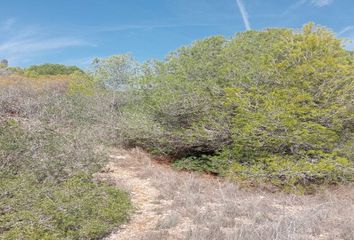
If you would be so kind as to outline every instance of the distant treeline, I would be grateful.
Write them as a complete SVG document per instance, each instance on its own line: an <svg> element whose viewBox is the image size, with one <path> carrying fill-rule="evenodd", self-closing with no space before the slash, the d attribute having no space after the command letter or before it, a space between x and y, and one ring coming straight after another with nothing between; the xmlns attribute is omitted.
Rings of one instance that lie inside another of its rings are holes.
<svg viewBox="0 0 354 240"><path fill-rule="evenodd" d="M13 73L22 74L30 77L43 76L65 75L69 75L73 74L77 72L82 73L84 73L84 71L78 67L76 66L69 66L61 64L56 64L46 63L48 64L34 65L30 66L26 68L14 67L9 67L7 68L13 72Z"/></svg>

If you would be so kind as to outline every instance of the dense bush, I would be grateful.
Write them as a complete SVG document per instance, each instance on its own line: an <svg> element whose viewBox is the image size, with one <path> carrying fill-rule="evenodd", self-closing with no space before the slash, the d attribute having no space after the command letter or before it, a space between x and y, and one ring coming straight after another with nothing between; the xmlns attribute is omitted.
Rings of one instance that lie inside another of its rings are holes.
<svg viewBox="0 0 354 240"><path fill-rule="evenodd" d="M84 172L88 174L94 173L101 167L105 160L104 156L93 152L93 143L87 142L88 139L79 139L75 136L75 132L68 134L60 134L54 129L49 129L45 126L37 126L35 132L29 131L20 126L16 120L9 120L0 124L0 171L17 175L25 170L29 170L37 176L40 181L50 180L56 182L64 180L74 175L78 172Z"/></svg>
<svg viewBox="0 0 354 240"><path fill-rule="evenodd" d="M341 41L330 30L309 23L300 31L285 29L270 29L263 31L250 31L238 34L230 41L218 36L195 42L192 46L182 48L170 54L165 61L149 62L142 67L143 75L130 91L135 101L121 109L121 120L118 127L123 138L128 145L139 145L155 153L171 155L179 159L174 165L183 168L205 170L239 179L245 179L253 181L269 181L279 186L295 186L352 181L354 162L352 153L353 139L353 66L354 61L352 53L345 50Z"/></svg>
<svg viewBox="0 0 354 240"><path fill-rule="evenodd" d="M230 141L230 133L228 129L226 120L228 116L223 113L220 99L223 94L223 84L222 77L217 72L223 61L221 52L226 41L223 37L215 37L202 41L198 41L191 47L185 47L169 55L165 62L148 62L143 68L144 73L138 88L133 89L134 98L141 98L139 103L135 103L123 111L122 118L121 132L130 144L143 146L153 150L180 157L214 152Z"/></svg>
<svg viewBox="0 0 354 240"><path fill-rule="evenodd" d="M115 134L114 125L116 121L111 101L115 101L114 95L101 92L89 95L73 91L69 94L55 85L50 88L35 89L21 85L17 86L11 86L0 88L0 239L99 239L127 220L131 207L127 194L119 190L101 183L95 183L92 178L92 174L96 172L106 164L107 154L102 146L112 144L117 141Z"/></svg>
<svg viewBox="0 0 354 240"><path fill-rule="evenodd" d="M61 64L43 64L41 65L34 65L29 67L25 69L25 74L32 77L43 75L68 75L72 74L76 72L80 72L83 73L83 71L79 68L75 66L68 66Z"/></svg>
<svg viewBox="0 0 354 240"><path fill-rule="evenodd" d="M55 184L48 182L39 182L33 173L24 172L19 175L5 175L1 174L0 189L0 238L9 240L24 239L97 239L103 237L119 224L127 220L127 213L131 208L127 195L116 188L101 184L93 183L88 175L81 174L71 177L62 182Z"/></svg>

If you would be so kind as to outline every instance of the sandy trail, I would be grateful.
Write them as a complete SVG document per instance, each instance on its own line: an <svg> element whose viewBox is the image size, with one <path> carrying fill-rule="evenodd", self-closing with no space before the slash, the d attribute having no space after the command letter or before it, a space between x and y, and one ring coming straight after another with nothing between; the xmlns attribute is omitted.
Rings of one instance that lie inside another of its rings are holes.
<svg viewBox="0 0 354 240"><path fill-rule="evenodd" d="M129 223L120 227L106 238L106 240L176 240L182 239L195 240L280 239L305 239L344 239L354 239L354 189L350 186L327 190L319 194L308 196L302 196L258 190L243 190L237 185L218 178L205 177L196 173L178 172L167 166L156 163L144 152L138 149L129 150L111 149L110 154L110 162L96 177L114 184L130 193L131 200L136 210L132 215Z"/></svg>
<svg viewBox="0 0 354 240"><path fill-rule="evenodd" d="M127 151L121 150L116 150L110 156L111 161L96 177L101 180L108 181L124 189L130 193L131 200L135 209L134 213L128 224L120 226L120 228L104 239L109 240L122 240L141 239L145 237L147 232L149 232L153 230L157 224L160 217L159 212L163 206L163 202L158 199L159 195L159 191L152 185L149 178L142 178L138 175L139 171L133 166L126 166L133 160L131 155Z"/></svg>

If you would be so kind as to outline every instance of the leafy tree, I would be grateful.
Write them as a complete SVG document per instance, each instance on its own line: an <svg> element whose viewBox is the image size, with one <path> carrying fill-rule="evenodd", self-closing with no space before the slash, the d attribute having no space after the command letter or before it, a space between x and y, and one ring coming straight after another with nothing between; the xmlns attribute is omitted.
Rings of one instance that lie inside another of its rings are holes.
<svg viewBox="0 0 354 240"><path fill-rule="evenodd" d="M129 84L139 75L139 64L132 59L131 55L116 55L105 59L96 58L93 62L95 73L96 78L101 80L105 87L112 89L126 89Z"/></svg>
<svg viewBox="0 0 354 240"><path fill-rule="evenodd" d="M121 131L130 144L142 146L176 156L181 157L197 154L213 153L228 141L228 132L224 127L224 116L217 110L221 102L217 100L223 91L219 84L223 82L217 70L223 65L222 51L226 41L223 37L217 36L196 42L190 47L184 47L172 53L162 62L157 61L146 63L142 69L143 75L138 83L139 88L134 90L135 96L139 95L141 99L137 106L135 102L124 111L122 122L126 122L130 127L123 124ZM139 118L149 120L146 125L151 127L151 121L155 122L154 127L148 128L140 127L145 124L134 125L129 123L133 123L128 116L135 114L148 116Z"/></svg>
<svg viewBox="0 0 354 240"><path fill-rule="evenodd" d="M353 87L353 53L345 50L342 42L328 29L309 23L300 31L288 29L269 29L262 31L249 31L238 34L230 40L217 36L194 42L191 46L184 47L172 53L163 61L148 62L140 68L140 75L123 79L133 79L136 87L129 89L135 100L122 108L120 132L129 144L141 146L155 152L168 154L180 159L175 164L180 168L206 170L240 179L249 179L259 181L270 181L279 186L305 185L311 183L329 183L352 180L353 170Z"/></svg>
<svg viewBox="0 0 354 240"><path fill-rule="evenodd" d="M237 59L229 56L226 66L228 76L234 76L230 80L234 86L226 89L226 97L225 104L233 107L232 131L233 147L227 149L231 150L230 160L247 167L245 173L255 166L263 170L272 172L267 161L284 161L294 165L293 171L297 170L302 177L296 181L330 178L332 172L320 177L297 166L296 162L303 161L316 166L321 163L328 163L339 157L349 158L348 154L342 151L343 142L353 140L344 133L353 131L347 128L353 116L349 106L353 92L353 65L350 61L348 53L343 48L341 42L327 29L309 24L304 26L302 33L286 30L268 30L264 32L250 32L242 34L231 41L227 52L240 52ZM344 161L342 166L351 166L350 162ZM278 177L283 176L282 169L278 169ZM282 156L275 160L272 156ZM283 181L290 180L288 175ZM339 181L341 177L337 177L334 181ZM269 178L275 177L273 172ZM338 160L336 167L340 165ZM299 182L290 182L294 184Z"/></svg>

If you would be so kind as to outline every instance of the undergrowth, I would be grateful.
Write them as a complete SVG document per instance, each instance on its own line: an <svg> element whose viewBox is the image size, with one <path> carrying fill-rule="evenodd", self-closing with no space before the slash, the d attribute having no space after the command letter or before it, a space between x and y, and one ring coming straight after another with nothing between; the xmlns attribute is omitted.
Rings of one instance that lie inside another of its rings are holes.
<svg viewBox="0 0 354 240"><path fill-rule="evenodd" d="M101 238L110 232L118 225L126 221L131 207L129 199L126 193L102 183L94 183L89 175L79 173L59 183L47 182L40 182L34 174L29 172L22 172L21 174L15 175L1 175L0 188L0 239L8 240L25 239L95 239Z"/></svg>
<svg viewBox="0 0 354 240"><path fill-rule="evenodd" d="M107 155L101 146L113 144L115 139L113 127L114 117L111 113L108 101L96 101L96 97L102 100L107 99L105 95L86 96L75 93L67 94L67 90L59 88L57 84L49 88L36 89L29 86L14 85L7 88L2 88L0 98L0 239L8 240L14 239L99 239L110 233L118 226L127 221L132 208L128 194L112 186L95 181L92 176L104 166L107 160Z"/></svg>

